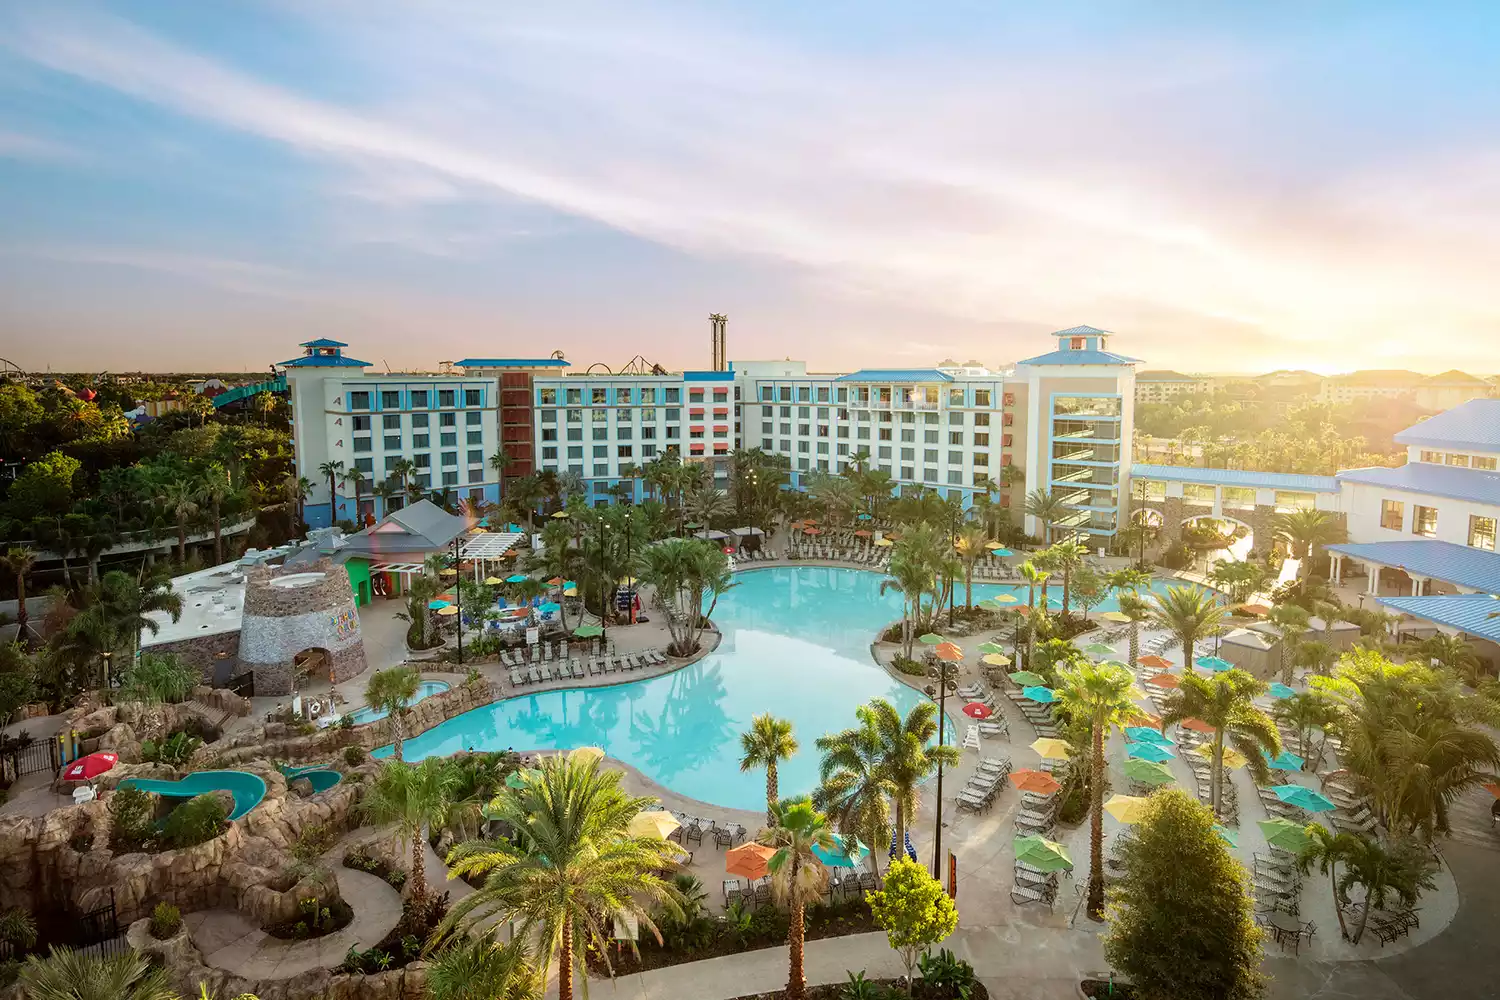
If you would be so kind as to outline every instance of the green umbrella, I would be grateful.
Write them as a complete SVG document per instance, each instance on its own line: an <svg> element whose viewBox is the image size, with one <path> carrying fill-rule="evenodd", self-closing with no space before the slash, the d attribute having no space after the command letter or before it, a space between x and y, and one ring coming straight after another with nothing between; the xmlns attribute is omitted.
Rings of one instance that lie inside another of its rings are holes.
<svg viewBox="0 0 1500 1000"><path fill-rule="evenodd" d="M591 625L582 625L574 630L573 635L580 638L594 637L602 634L602 630L599 626Z"/></svg>
<svg viewBox="0 0 1500 1000"><path fill-rule="evenodd" d="M1234 848L1239 848L1238 834L1230 830L1221 824L1215 823L1213 829L1228 845Z"/></svg>
<svg viewBox="0 0 1500 1000"><path fill-rule="evenodd" d="M1149 785L1163 785L1175 781L1174 777L1168 768L1163 764L1141 759L1130 759L1124 763L1123 770L1127 777L1136 782Z"/></svg>
<svg viewBox="0 0 1500 1000"><path fill-rule="evenodd" d="M1299 852L1310 843L1310 839L1303 826L1283 817L1277 817L1258 821L1258 825L1271 846L1293 853Z"/></svg>
<svg viewBox="0 0 1500 1000"><path fill-rule="evenodd" d="M1115 652L1113 648L1102 643L1094 642L1084 647L1084 651L1090 655L1103 656L1107 656L1114 655Z"/></svg>
<svg viewBox="0 0 1500 1000"><path fill-rule="evenodd" d="M985 654L1003 654L1006 648L994 642L986 642L979 645L978 652Z"/></svg>
<svg viewBox="0 0 1500 1000"><path fill-rule="evenodd" d="M1033 672L1021 670L1009 674L1009 678L1018 685L1023 687L1040 686L1045 684L1045 679Z"/></svg>
<svg viewBox="0 0 1500 1000"><path fill-rule="evenodd" d="M1016 861L1025 863L1046 872L1073 869L1073 863L1064 846L1037 835L1015 837L1014 844Z"/></svg>
<svg viewBox="0 0 1500 1000"><path fill-rule="evenodd" d="M918 637L917 641L925 645L936 645L946 641L943 636L933 633L927 633Z"/></svg>

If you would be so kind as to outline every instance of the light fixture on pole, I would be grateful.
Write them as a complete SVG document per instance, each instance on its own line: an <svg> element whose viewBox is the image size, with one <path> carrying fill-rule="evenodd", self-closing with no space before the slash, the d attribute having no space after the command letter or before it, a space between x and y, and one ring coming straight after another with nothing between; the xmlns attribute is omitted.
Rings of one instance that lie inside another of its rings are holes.
<svg viewBox="0 0 1500 1000"><path fill-rule="evenodd" d="M457 663L461 666L463 662L462 596L461 581L456 575L459 567L459 537L455 536L452 542L455 574L454 587L455 603L457 610L456 618L457 622Z"/></svg>

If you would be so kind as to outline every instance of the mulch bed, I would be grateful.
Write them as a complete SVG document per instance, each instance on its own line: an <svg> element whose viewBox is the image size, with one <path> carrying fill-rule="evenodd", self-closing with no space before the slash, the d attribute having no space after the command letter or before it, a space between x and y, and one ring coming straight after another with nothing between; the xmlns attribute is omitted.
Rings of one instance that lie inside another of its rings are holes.
<svg viewBox="0 0 1500 1000"><path fill-rule="evenodd" d="M807 1000L840 1000L847 983L807 986L804 995ZM867 982L884 988L891 1000L902 1000L906 997L905 979L890 979L867 980ZM920 979L914 984L912 996L918 1000L949 1000L950 994L928 990ZM784 989L771 992L746 995L734 1000L785 1000L788 996ZM982 984L976 982L969 995L972 1000L989 1000L988 990Z"/></svg>

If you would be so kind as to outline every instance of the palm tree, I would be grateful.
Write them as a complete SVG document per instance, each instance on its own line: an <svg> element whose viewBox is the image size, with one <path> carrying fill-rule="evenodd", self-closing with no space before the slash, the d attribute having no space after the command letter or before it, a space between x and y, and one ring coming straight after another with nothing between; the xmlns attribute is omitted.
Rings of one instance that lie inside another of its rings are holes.
<svg viewBox="0 0 1500 1000"><path fill-rule="evenodd" d="M19 973L20 993L31 1000L180 1000L167 968L154 966L140 953L128 951L107 957L98 957L64 947L53 947L48 957L29 955Z"/></svg>
<svg viewBox="0 0 1500 1000"><path fill-rule="evenodd" d="M1310 842L1299 853L1297 861L1299 869L1306 876L1315 865L1321 874L1329 876L1331 892L1334 896L1335 909L1341 932L1341 939L1347 941L1349 936L1344 917L1344 901L1339 885L1337 867L1356 845L1356 835L1346 832L1336 832L1318 823L1311 823L1305 828Z"/></svg>
<svg viewBox="0 0 1500 1000"><path fill-rule="evenodd" d="M1062 617L1069 617L1071 613L1071 580L1073 571L1082 564L1082 560L1088 553L1088 547L1077 541L1070 540L1057 543L1050 549L1057 567L1062 571L1063 587L1063 602Z"/></svg>
<svg viewBox="0 0 1500 1000"><path fill-rule="evenodd" d="M197 514L199 493L196 485L187 479L176 479L163 484L160 499L176 521L178 538L177 547L177 556L179 564L186 561L185 550L188 519Z"/></svg>
<svg viewBox="0 0 1500 1000"><path fill-rule="evenodd" d="M658 837L632 837L627 830L632 819L656 799L628 797L619 786L622 771L602 768L594 755L572 754L544 757L539 774L527 779L520 789L504 789L491 804L491 814L515 831L515 841L475 841L458 846L447 858L453 876L485 875L483 886L454 905L434 936L440 940L457 928L487 927L504 920L520 920L518 939L538 940L543 956L543 978L556 956L559 1000L574 999L575 977L587 974L583 964L590 946L608 963L609 932L602 920L615 915L635 917L661 940L648 906L658 903L674 916L681 913L681 892L661 873L674 867L681 848Z"/></svg>
<svg viewBox="0 0 1500 1000"><path fill-rule="evenodd" d="M882 581L880 589L881 594L894 589L903 596L903 652L906 659L911 659L915 630L914 626L921 617L922 597L933 591L935 584L935 573L930 563L919 554L904 547L895 552L888 566L890 577Z"/></svg>
<svg viewBox="0 0 1500 1000"><path fill-rule="evenodd" d="M1408 656L1452 671L1472 685L1477 685L1481 663L1472 644L1461 636L1442 633L1435 633L1419 641L1407 644L1403 647Z"/></svg>
<svg viewBox="0 0 1500 1000"><path fill-rule="evenodd" d="M412 478L416 471L415 462L411 459L403 457L392 463L389 468L390 475L400 480L404 492L409 495L412 487Z"/></svg>
<svg viewBox="0 0 1500 1000"><path fill-rule="evenodd" d="M578 567L578 551L572 547L571 529L568 524L558 521L551 521L542 528L542 549L536 558L536 568L550 578L558 578L563 582L558 585L557 602L560 608L560 625L567 631L567 602L562 598L566 582L571 578Z"/></svg>
<svg viewBox="0 0 1500 1000"><path fill-rule="evenodd" d="M820 785L812 794L813 804L825 813L844 835L861 835L868 844L877 847L885 842L890 831L890 802L895 789L881 771L881 738L872 718L864 713L859 715L860 726L817 738L816 746L823 754L820 764ZM878 851L872 851L876 871L878 875Z"/></svg>
<svg viewBox="0 0 1500 1000"><path fill-rule="evenodd" d="M1293 556L1302 560L1302 564L1297 568L1299 577L1322 545L1338 540L1344 534L1333 513L1312 509L1303 509L1273 515L1272 530L1275 538L1286 541Z"/></svg>
<svg viewBox="0 0 1500 1000"><path fill-rule="evenodd" d="M1396 841L1389 847L1372 838L1356 834L1337 848L1336 858L1344 867L1343 875L1337 879L1336 893L1347 899L1350 887L1360 884L1365 890L1365 901L1358 924L1351 937L1351 944L1358 945L1366 928L1371 911L1385 908L1391 895L1396 895L1407 908L1416 904L1421 892L1435 888L1434 863L1429 852L1410 840L1402 839Z"/></svg>
<svg viewBox="0 0 1500 1000"><path fill-rule="evenodd" d="M420 682L420 675L416 670L408 667L392 667L375 673L368 682L365 693L366 704L373 710L387 712L393 737L395 761L403 761L404 713L415 696Z"/></svg>
<svg viewBox="0 0 1500 1000"><path fill-rule="evenodd" d="M768 862L773 895L789 908L789 973L785 996L790 1000L804 1000L806 987L804 967L805 952L805 917L807 905L821 899L827 879L826 871L813 852L813 847L837 852L839 846L824 816L814 808L809 798L804 797L773 805L770 825L755 838L760 843L777 849Z"/></svg>
<svg viewBox="0 0 1500 1000"><path fill-rule="evenodd" d="M209 504L214 534L214 565L220 565L223 561L221 506L223 502L233 495L232 487L223 468L215 463L207 469L199 486L198 491L199 498Z"/></svg>
<svg viewBox="0 0 1500 1000"><path fill-rule="evenodd" d="M524 941L517 939L502 945L490 937L481 937L451 943L431 958L427 973L426 996L431 1000L541 1000L544 986L537 972L530 965Z"/></svg>
<svg viewBox="0 0 1500 1000"><path fill-rule="evenodd" d="M331 460L320 464L319 471L327 480L330 498L330 524L336 523L338 519L336 483L341 478L345 463L341 460Z"/></svg>
<svg viewBox="0 0 1500 1000"><path fill-rule="evenodd" d="M354 497L355 501L353 519L356 528L363 527L363 516L361 511L362 489L363 483L367 480L365 475L357 466L347 470L342 477L345 482L352 484L354 491Z"/></svg>
<svg viewBox="0 0 1500 1000"><path fill-rule="evenodd" d="M277 403L276 397L270 391L262 390L254 395L251 400L251 406L260 416L260 424L264 427L270 414L275 410Z"/></svg>
<svg viewBox="0 0 1500 1000"><path fill-rule="evenodd" d="M70 620L57 646L58 652L81 664L97 660L100 669L102 689L109 687L109 658L121 647L123 640L117 618L103 602L95 600Z"/></svg>
<svg viewBox="0 0 1500 1000"><path fill-rule="evenodd" d="M159 623L152 617L153 613L170 615L174 624L180 620L183 607L182 595L174 590L169 580L160 576L148 576L138 579L122 571L111 571L104 576L94 596L111 617L118 634L122 637L129 636L133 658L139 655L141 631L145 630L156 636L159 632Z"/></svg>
<svg viewBox="0 0 1500 1000"><path fill-rule="evenodd" d="M942 765L950 767L958 764L961 758L957 747L929 745L939 732L936 707L931 701L922 701L912 707L904 720L891 703L883 699L875 699L856 710L861 722L873 726L880 740L880 775L890 785L894 816L895 837L898 845L904 843L905 834L918 806L921 785Z"/></svg>
<svg viewBox="0 0 1500 1000"><path fill-rule="evenodd" d="M975 565L987 552L988 535L981 525L972 525L963 529L954 543L954 547L962 563L965 588L965 606L972 609L972 578Z"/></svg>
<svg viewBox="0 0 1500 1000"><path fill-rule="evenodd" d="M793 756L799 748L789 721L764 713L753 717L751 727L740 736L742 755L739 768L743 773L764 767L766 774L767 823L773 822L775 805L779 800L778 763Z"/></svg>
<svg viewBox="0 0 1500 1000"><path fill-rule="evenodd" d="M713 523L733 513L733 504L729 497L710 484L703 484L685 497L685 509L695 522L701 525L705 539Z"/></svg>
<svg viewBox="0 0 1500 1000"><path fill-rule="evenodd" d="M488 461L489 466L496 472L499 485L498 499L503 504L505 497L505 472L513 462L503 442L498 444L496 451L490 457Z"/></svg>
<svg viewBox="0 0 1500 1000"><path fill-rule="evenodd" d="M1282 682L1291 684L1299 643L1298 638L1309 629L1311 614L1297 605L1283 604L1274 607L1267 616L1266 622L1278 638L1278 651Z"/></svg>
<svg viewBox="0 0 1500 1000"><path fill-rule="evenodd" d="M1017 566L1017 572L1028 584L1028 640L1025 664L1028 670L1031 666L1035 648L1036 628L1034 620L1036 616L1036 589L1039 584L1045 589L1046 582L1050 575L1050 571L1042 568L1032 561L1028 560Z"/></svg>
<svg viewBox="0 0 1500 1000"><path fill-rule="evenodd" d="M1309 640L1298 643L1295 652L1295 664L1316 675L1327 675L1330 670L1339 657L1339 651L1327 643L1317 640Z"/></svg>
<svg viewBox="0 0 1500 1000"><path fill-rule="evenodd" d="M1435 829L1448 832L1447 806L1467 790L1500 780L1500 750L1488 734L1446 718L1426 718L1412 728L1396 727L1385 732L1382 742L1388 770L1384 776L1384 795L1393 806L1386 815L1405 820L1405 831L1431 837Z"/></svg>
<svg viewBox="0 0 1500 1000"><path fill-rule="evenodd" d="M283 482L288 500L294 505L296 511L298 525L305 525L305 503L311 493L313 484L305 477L298 476L294 473L288 473Z"/></svg>
<svg viewBox="0 0 1500 1000"><path fill-rule="evenodd" d="M1128 724L1143 715L1131 699L1132 674L1118 664L1081 662L1075 667L1059 671L1058 701L1073 724L1089 724L1091 735L1090 773L1090 869L1088 895L1088 912L1091 919L1102 920L1104 911L1104 874L1102 854L1103 830L1102 819L1106 761L1104 740L1111 726Z"/></svg>
<svg viewBox="0 0 1500 1000"><path fill-rule="evenodd" d="M1066 510L1063 500L1050 490L1039 488L1034 490L1026 496L1024 509L1026 514L1037 518L1043 528L1043 543L1049 547L1052 543L1052 531L1054 523L1060 519Z"/></svg>
<svg viewBox="0 0 1500 1000"><path fill-rule="evenodd" d="M26 546L10 546L0 559L0 563L14 578L18 604L16 620L18 628L16 641L26 648L30 647L29 620L27 607L26 586L27 578L36 561L36 553Z"/></svg>
<svg viewBox="0 0 1500 1000"><path fill-rule="evenodd" d="M430 757L415 765L396 760L383 762L360 805L369 821L374 824L396 823L399 837L408 842L410 849L409 879L413 907L425 907L428 890L425 871L425 831L444 824L457 786L457 774L446 758Z"/></svg>
<svg viewBox="0 0 1500 1000"><path fill-rule="evenodd" d="M1273 757L1280 753L1281 747L1278 730L1269 716L1254 705L1254 699L1266 690L1266 684L1237 668L1208 678L1189 672L1181 679L1179 687L1168 695L1161 718L1161 729L1194 717L1213 728L1211 790L1211 807L1217 817L1220 811L1224 748L1226 740L1247 759L1247 765L1260 782L1267 780L1269 772L1262 751Z"/></svg>
<svg viewBox="0 0 1500 1000"><path fill-rule="evenodd" d="M1338 713L1325 694L1318 690L1303 692L1298 692L1287 698L1277 701L1272 708L1272 715L1281 723L1297 733L1298 741L1298 755L1308 761L1313 748L1312 735L1314 730L1326 730L1338 720Z"/></svg>
<svg viewBox="0 0 1500 1000"><path fill-rule="evenodd" d="M1192 674L1196 643L1219 632L1228 612L1207 591L1191 586L1167 587L1165 594L1152 594L1149 621L1155 626L1169 632L1184 651L1185 673Z"/></svg>

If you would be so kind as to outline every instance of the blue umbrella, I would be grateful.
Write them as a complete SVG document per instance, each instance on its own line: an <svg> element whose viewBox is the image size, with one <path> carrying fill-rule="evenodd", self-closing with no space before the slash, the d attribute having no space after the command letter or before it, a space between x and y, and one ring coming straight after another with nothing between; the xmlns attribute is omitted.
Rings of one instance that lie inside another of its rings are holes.
<svg viewBox="0 0 1500 1000"><path fill-rule="evenodd" d="M1304 764L1303 758L1288 751L1284 750L1273 758L1262 749L1262 755L1266 760L1269 766L1274 769L1290 771L1300 771Z"/></svg>
<svg viewBox="0 0 1500 1000"><path fill-rule="evenodd" d="M1133 726L1125 728L1124 732L1128 740L1147 742L1166 747L1176 745L1173 740L1157 730L1147 727Z"/></svg>
<svg viewBox="0 0 1500 1000"><path fill-rule="evenodd" d="M530 578L526 574L517 573L510 576L506 579L508 583L517 583L524 582Z"/></svg>
<svg viewBox="0 0 1500 1000"><path fill-rule="evenodd" d="M990 550L990 555L1001 558L1010 557L1015 554L1007 548L1000 547L1002 548L995 548Z"/></svg>
<svg viewBox="0 0 1500 1000"><path fill-rule="evenodd" d="M1195 664L1215 672L1223 672L1232 669L1234 665L1228 661L1216 656L1202 656L1195 659Z"/></svg>
<svg viewBox="0 0 1500 1000"><path fill-rule="evenodd" d="M1127 751L1129 757L1160 763L1175 757L1173 753L1165 747L1155 743L1141 741L1129 744Z"/></svg>
<svg viewBox="0 0 1500 1000"><path fill-rule="evenodd" d="M558 611L560 607L556 602L546 602L539 606L538 610L543 613L549 613Z"/></svg>
<svg viewBox="0 0 1500 1000"><path fill-rule="evenodd" d="M868 521L873 519L872 515L865 513L861 513L857 515L857 519L861 521Z"/></svg>
<svg viewBox="0 0 1500 1000"><path fill-rule="evenodd" d="M1320 812L1331 811L1336 808L1336 804L1326 797L1314 790L1301 785L1291 784L1292 785L1275 786L1271 789L1282 801L1310 812Z"/></svg>
<svg viewBox="0 0 1500 1000"><path fill-rule="evenodd" d="M1293 697L1296 693L1294 689L1277 681L1269 686L1268 692L1273 698L1280 699L1285 699Z"/></svg>
<svg viewBox="0 0 1500 1000"><path fill-rule="evenodd" d="M1030 700L1041 703L1051 703L1057 700L1055 692L1051 689L1041 686L1031 686L1023 689L1023 696Z"/></svg>
<svg viewBox="0 0 1500 1000"><path fill-rule="evenodd" d="M443 600L431 600L428 604L428 610L438 610L449 606L450 602Z"/></svg>
<svg viewBox="0 0 1500 1000"><path fill-rule="evenodd" d="M869 848L853 836L834 838L839 848L835 850L828 850L817 844L813 846L812 851L819 861L828 867L854 868L869 855Z"/></svg>

